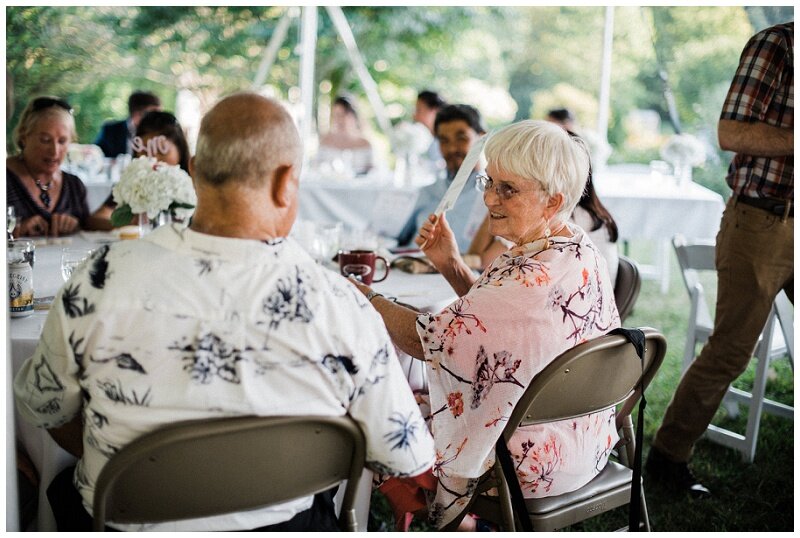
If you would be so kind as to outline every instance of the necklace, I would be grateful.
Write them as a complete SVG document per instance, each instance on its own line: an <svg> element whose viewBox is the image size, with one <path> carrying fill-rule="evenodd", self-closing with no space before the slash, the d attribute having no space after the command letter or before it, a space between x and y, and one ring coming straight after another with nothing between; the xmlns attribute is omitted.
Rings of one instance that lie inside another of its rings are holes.
<svg viewBox="0 0 800 538"><path fill-rule="evenodd" d="M20 156L19 159L27 172L33 180L40 191L39 198L43 204L45 208L49 208L50 203L51 199L49 192L48 192L52 186L54 180L52 179L46 184L44 184L31 173L26 162L22 156Z"/></svg>

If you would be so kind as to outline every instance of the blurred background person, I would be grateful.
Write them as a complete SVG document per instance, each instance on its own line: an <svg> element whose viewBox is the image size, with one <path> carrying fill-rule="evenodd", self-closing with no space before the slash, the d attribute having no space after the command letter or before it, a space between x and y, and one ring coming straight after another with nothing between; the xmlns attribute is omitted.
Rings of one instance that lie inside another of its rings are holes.
<svg viewBox="0 0 800 538"><path fill-rule="evenodd" d="M398 237L398 245L408 245L416 236L417 232L435 210L450 185L472 146L485 132L478 110L467 104L457 104L444 106L437 114L434 124L434 133L446 165L446 174L440 177L432 184L421 189L414 208ZM472 171L467 183L447 217L461 252L466 252L486 213L486 209L476 185L475 179L480 169L480 160Z"/></svg>
<svg viewBox="0 0 800 538"><path fill-rule="evenodd" d="M135 134L140 140L140 149L136 152L135 157L147 155L146 147L155 150L151 156L164 163L179 166L189 174L188 164L191 156L184 131L174 114L164 111L154 110L145 114L139 123ZM110 220L111 215L117 205L111 194L90 217L88 227L95 230L110 230L112 226ZM160 143L156 143L155 139L160 136L164 138Z"/></svg>
<svg viewBox="0 0 800 538"><path fill-rule="evenodd" d="M124 120L106 122L95 140L94 144L99 146L107 158L114 158L121 154L132 154L131 141L136 132L139 122L148 111L161 109L161 101L154 93L146 91L135 91L129 97L128 101L129 117Z"/></svg>
<svg viewBox="0 0 800 538"><path fill-rule="evenodd" d="M14 144L20 152L7 158L7 179L6 190L7 204L14 208L17 220L13 235L18 236L65 235L74 233L86 224L89 212L85 186L78 176L60 170L70 144L76 140L75 124L70 103L57 97L44 96L35 98L27 104L13 133Z"/></svg>
<svg viewBox="0 0 800 538"><path fill-rule="evenodd" d="M561 108L548 111L546 118L546 120L559 125L568 131L575 132L577 125L576 119L573 113L567 108Z"/></svg>
<svg viewBox="0 0 800 538"><path fill-rule="evenodd" d="M374 153L371 143L363 135L359 117L353 99L347 96L337 96L332 107L331 128L320 140L319 150L315 159L316 163L329 163L337 171L340 166L344 172L350 171L356 175L363 175L370 171L375 164Z"/></svg>
<svg viewBox="0 0 800 538"><path fill-rule="evenodd" d="M434 138L425 154L425 158L432 164L432 167L437 167L442 158L438 142L435 137L434 126L436 115L441 108L447 105L447 102L436 92L429 90L423 90L418 93L413 117L414 121L425 125L434 137Z"/></svg>
<svg viewBox="0 0 800 538"><path fill-rule="evenodd" d="M611 283L615 283L619 264L619 256L617 243L618 237L618 231L616 223L597 195L593 185L591 170L582 195L571 216L570 221L580 226L588 235L606 261Z"/></svg>

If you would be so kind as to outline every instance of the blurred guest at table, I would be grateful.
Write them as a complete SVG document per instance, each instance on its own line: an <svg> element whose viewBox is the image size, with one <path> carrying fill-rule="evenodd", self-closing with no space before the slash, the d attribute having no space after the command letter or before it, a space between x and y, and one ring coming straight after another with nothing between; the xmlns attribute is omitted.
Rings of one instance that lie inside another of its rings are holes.
<svg viewBox="0 0 800 538"><path fill-rule="evenodd" d="M436 92L428 90L423 90L418 93L413 120L426 126L434 137L434 139L425 154L426 159L435 167L442 159L441 153L434 129L435 118L441 108L447 105L446 101Z"/></svg>
<svg viewBox="0 0 800 538"><path fill-rule="evenodd" d="M470 496L472 483L494 464L488 455L506 425L504 421L535 375L564 351L586 340L598 337L620 325L611 282L602 256L582 228L566 222L580 198L589 170L589 154L583 142L548 122L528 120L511 125L497 132L486 142L487 175L480 177L485 205L489 211L489 232L513 243L513 247L498 257L478 278L464 262L447 217L431 215L415 240L461 298L438 314L421 314L377 295L364 285L357 285L381 315L396 346L426 363L429 378L431 422L438 457L433 473L439 484L427 509L434 525L441 527L457 516ZM520 428L508 443L525 497L548 497L570 492L586 484L603 469L618 438L613 409L568 420Z"/></svg>
<svg viewBox="0 0 800 538"><path fill-rule="evenodd" d="M553 109L547 112L546 120L559 125L566 130L574 132L577 127L576 119L573 113L567 108L561 108L557 109Z"/></svg>
<svg viewBox="0 0 800 538"><path fill-rule="evenodd" d="M675 492L700 497L710 496L710 492L693 474L688 466L694 444L705 432L732 382L747 368L776 296L782 289L793 303L794 260L793 179L794 128L793 21L770 27L752 36L745 46L721 112L718 128L720 148L737 152L728 168L727 182L733 191L722 217L721 227L716 239L716 265L718 280L714 328L705 346L683 375L655 438L646 463L647 478L671 487Z"/></svg>
<svg viewBox="0 0 800 538"><path fill-rule="evenodd" d="M61 446L80 458L77 467L60 474L47 491L61 530L89 530L96 478L113 454L143 434L175 422L246 415L349 415L359 424L366 438L366 459L374 469L394 475L414 476L430 468L434 458L433 444L381 320L348 280L316 263L294 240L287 238L297 213L301 147L300 137L288 112L277 102L252 93L238 93L221 100L203 117L191 169L197 192L197 206L189 229L164 225L141 240L118 242L98 249L85 265L78 267L55 298L35 354L23 365L15 380L16 407L24 418L47 430ZM226 531L251 529L297 531L337 530L331 491L261 509L220 516L147 525L109 524L117 530Z"/></svg>
<svg viewBox="0 0 800 538"><path fill-rule="evenodd" d="M374 167L374 152L371 144L363 135L357 111L353 99L347 96L337 96L332 107L331 130L321 138L318 153L315 159L315 163L329 163L335 171L340 171L357 175L364 175Z"/></svg>
<svg viewBox="0 0 800 538"><path fill-rule="evenodd" d="M114 158L121 154L133 154L131 142L140 121L145 114L152 110L160 110L161 106L160 99L153 93L146 91L135 91L129 96L128 103L129 117L124 120L106 122L102 127L94 143L100 147L106 157Z"/></svg>
<svg viewBox="0 0 800 538"><path fill-rule="evenodd" d="M191 156L183 129L174 115L164 111L154 110L145 114L139 123L132 143L135 157L150 155L160 161L170 165L179 165L184 171L189 172L188 164ZM88 228L96 230L108 230L112 229L110 218L113 211L117 205L110 194L102 205L91 214L88 224Z"/></svg>
<svg viewBox="0 0 800 538"><path fill-rule="evenodd" d="M69 146L76 138L75 124L70 104L58 97L36 97L27 104L13 133L13 141L20 153L7 158L7 179L6 190L7 204L14 207L17 219L13 236L57 236L75 233L86 224L89 212L85 186L78 177L60 170Z"/></svg>
<svg viewBox="0 0 800 538"><path fill-rule="evenodd" d="M479 113L474 107L462 104L444 106L438 113L434 125L434 132L446 164L446 174L438 178L436 182L421 189L415 205L404 227L398 237L398 245L409 245L420 228L427 220L429 214L434 212L453 180L467 154L476 140L485 133ZM480 169L480 164L476 164L463 190L448 215L460 252L466 252L486 213L486 208L481 199L480 193L475 187L475 181Z"/></svg>

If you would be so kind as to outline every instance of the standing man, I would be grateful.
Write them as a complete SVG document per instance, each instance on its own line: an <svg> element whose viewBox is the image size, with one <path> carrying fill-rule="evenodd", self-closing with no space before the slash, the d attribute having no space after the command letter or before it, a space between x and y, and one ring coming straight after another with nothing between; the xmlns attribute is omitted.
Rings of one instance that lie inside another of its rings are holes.
<svg viewBox="0 0 800 538"><path fill-rule="evenodd" d="M409 219L398 237L398 244L403 245L409 244L416 236L417 232L430 214L434 212L443 196L451 184L463 161L475 141L485 133L479 113L474 107L463 104L444 106L436 116L434 124L434 133L446 165L446 175L437 179L434 183L422 189ZM447 219L455 235L461 252L466 252L474 236L486 215L486 209L481 192L476 187L475 178L481 165L477 164L454 206L448 213Z"/></svg>
<svg viewBox="0 0 800 538"><path fill-rule="evenodd" d="M696 496L708 496L711 492L694 478L687 465L695 442L705 431L729 386L747 367L776 295L783 289L793 303L793 22L777 25L757 33L747 42L724 104L718 127L720 148L737 152L728 171L727 181L733 192L724 212L716 244L718 287L714 330L700 354L683 375L648 456L647 469L650 478L664 482Z"/></svg>
<svg viewBox="0 0 800 538"><path fill-rule="evenodd" d="M434 139L425 154L425 158L436 168L442 157L436 137L434 129L434 124L436 116L439 110L448 104L438 93L428 90L423 90L419 92L415 106L414 121L425 125L434 137Z"/></svg>
<svg viewBox="0 0 800 538"><path fill-rule="evenodd" d="M143 91L136 91L130 95L128 101L129 117L125 120L106 122L102 127L94 143L100 147L106 157L114 158L121 154L132 154L131 142L141 119L148 111L161 109L161 101L154 93Z"/></svg>
<svg viewBox="0 0 800 538"><path fill-rule="evenodd" d="M98 249L86 263L77 268L54 300L35 354L22 366L15 380L16 407L25 419L47 430L60 446L80 458L76 468L60 474L47 489L60 530L91 530L91 513L97 478L110 457L141 435L175 422L246 415L349 415L360 425L366 440L367 461L374 470L394 476L414 476L425 472L434 462L433 442L403 373L382 320L351 282L316 263L288 234L296 216L302 142L290 115L279 103L252 93L239 93L219 101L203 119L190 169L197 193L197 207L188 229L165 225L142 240L124 241ZM338 530L330 492L244 512L148 525L108 524L117 530L190 531L278 530L285 531Z"/></svg>

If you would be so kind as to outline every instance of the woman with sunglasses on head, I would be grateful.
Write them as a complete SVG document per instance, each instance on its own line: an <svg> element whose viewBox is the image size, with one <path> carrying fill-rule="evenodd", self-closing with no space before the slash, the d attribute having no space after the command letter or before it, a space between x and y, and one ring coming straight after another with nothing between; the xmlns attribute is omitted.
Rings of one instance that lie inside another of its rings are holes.
<svg viewBox="0 0 800 538"><path fill-rule="evenodd" d="M17 236L56 236L72 234L85 225L89 212L85 186L78 177L61 170L61 164L66 156L70 144L77 139L71 105L64 100L53 97L38 97L29 102L22 114L13 134L14 142L20 153L7 158L7 204L14 207L18 222L13 234Z"/></svg>
<svg viewBox="0 0 800 538"><path fill-rule="evenodd" d="M191 156L184 132L176 117L169 112L153 110L146 113L142 118L137 127L134 142L135 157L149 155L160 161L170 165L177 165L189 174L188 165ZM109 195L102 205L91 215L89 225L92 229L101 230L108 230L112 228L110 220L111 215L117 204L113 201L113 196Z"/></svg>
<svg viewBox="0 0 800 538"><path fill-rule="evenodd" d="M512 410L535 375L566 350L621 326L605 261L584 230L568 221L584 188L590 165L586 145L553 123L529 120L510 125L490 136L485 145L486 175L478 178L489 215L488 232L513 244L477 277L464 261L445 215L430 215L415 241L460 297L440 313L422 313L403 307L354 282L380 314L396 347L425 363L428 376L430 423L438 458L431 475L435 491L427 507L430 521L439 528L455 519L474 490L474 481L493 465L492 450ZM519 428L507 444L517 467L523 495L530 498L556 496L582 487L603 469L618 438L613 409L567 420ZM420 480L402 482L403 489L388 481L384 491L405 491L415 484L429 490ZM403 511L404 502L424 496L404 495L393 503L396 515ZM461 522L464 531L476 525L470 517Z"/></svg>

